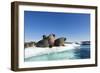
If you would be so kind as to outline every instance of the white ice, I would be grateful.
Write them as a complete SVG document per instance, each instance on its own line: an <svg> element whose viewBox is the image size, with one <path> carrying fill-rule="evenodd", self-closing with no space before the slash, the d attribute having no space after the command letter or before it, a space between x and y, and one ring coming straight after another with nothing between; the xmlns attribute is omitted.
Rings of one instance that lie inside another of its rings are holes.
<svg viewBox="0 0 100 73"><path fill-rule="evenodd" d="M48 47L44 48L38 47L33 47L25 48L25 58L28 58L34 56L38 56L39 55L53 53L58 52L62 52L68 50L75 49L79 47L81 45L73 43L71 44L65 44L65 46L54 47L50 48Z"/></svg>

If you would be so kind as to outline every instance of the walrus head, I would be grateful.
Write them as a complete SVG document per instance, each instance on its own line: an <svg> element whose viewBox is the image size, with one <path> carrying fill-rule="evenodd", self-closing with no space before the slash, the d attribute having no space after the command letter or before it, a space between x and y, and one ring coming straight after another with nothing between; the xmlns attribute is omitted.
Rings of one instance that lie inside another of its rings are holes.
<svg viewBox="0 0 100 73"><path fill-rule="evenodd" d="M64 38L64 41L66 41L66 38Z"/></svg>

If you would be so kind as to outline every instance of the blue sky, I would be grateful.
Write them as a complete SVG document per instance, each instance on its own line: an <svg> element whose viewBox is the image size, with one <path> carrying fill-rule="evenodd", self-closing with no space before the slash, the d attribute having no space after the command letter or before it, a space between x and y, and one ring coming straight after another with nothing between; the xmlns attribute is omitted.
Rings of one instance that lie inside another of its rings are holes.
<svg viewBox="0 0 100 73"><path fill-rule="evenodd" d="M56 36L56 38L62 37L66 37L67 39L67 41L79 41L90 40L90 14L84 14L80 13L82 14L76 13L68 13L52 12L47 12L31 11L24 11L24 28L25 42L28 41L37 41L43 38L42 37L43 34L48 35L52 33L54 33Z"/></svg>

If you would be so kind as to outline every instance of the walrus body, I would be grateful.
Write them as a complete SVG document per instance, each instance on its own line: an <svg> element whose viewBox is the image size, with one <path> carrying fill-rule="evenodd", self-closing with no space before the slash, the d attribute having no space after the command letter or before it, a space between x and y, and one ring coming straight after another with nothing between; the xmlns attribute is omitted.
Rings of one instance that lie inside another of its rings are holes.
<svg viewBox="0 0 100 73"><path fill-rule="evenodd" d="M36 46L39 47L49 47L48 38L47 39L46 35L43 35L43 39L38 42L37 42Z"/></svg>
<svg viewBox="0 0 100 73"><path fill-rule="evenodd" d="M31 47L35 47L35 42L28 42L24 44L25 49L26 48Z"/></svg>
<svg viewBox="0 0 100 73"><path fill-rule="evenodd" d="M48 39L49 47L53 47L55 42L55 34L50 34L48 37Z"/></svg>
<svg viewBox="0 0 100 73"><path fill-rule="evenodd" d="M66 38L62 37L57 39L56 38L54 45L57 46L64 46L64 44L66 40Z"/></svg>
<svg viewBox="0 0 100 73"><path fill-rule="evenodd" d="M42 39L44 40L39 40L41 41L37 42L36 46L39 47L49 47L49 44L47 39Z"/></svg>

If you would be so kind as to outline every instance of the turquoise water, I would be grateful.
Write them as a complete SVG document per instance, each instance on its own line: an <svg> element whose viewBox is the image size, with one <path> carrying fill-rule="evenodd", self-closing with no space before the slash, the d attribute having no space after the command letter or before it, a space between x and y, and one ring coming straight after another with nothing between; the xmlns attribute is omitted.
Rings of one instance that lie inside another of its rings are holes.
<svg viewBox="0 0 100 73"><path fill-rule="evenodd" d="M44 55L30 57L25 59L25 62L34 61L45 61L58 60L62 60L67 59L65 60L70 59L85 59L90 58L90 45L82 45L81 44L80 49L74 48L76 49L70 50L69 50L62 52L57 53L43 54Z"/></svg>

